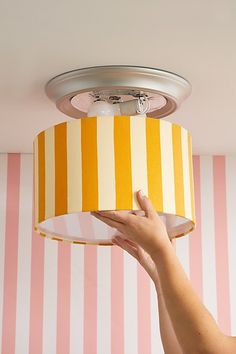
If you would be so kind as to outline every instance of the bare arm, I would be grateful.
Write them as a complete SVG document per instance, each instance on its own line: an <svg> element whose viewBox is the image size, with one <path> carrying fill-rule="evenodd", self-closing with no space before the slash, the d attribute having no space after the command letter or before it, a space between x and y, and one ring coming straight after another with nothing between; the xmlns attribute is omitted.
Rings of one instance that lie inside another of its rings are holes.
<svg viewBox="0 0 236 354"><path fill-rule="evenodd" d="M161 338L165 354L183 354L179 344L172 325L168 312L166 308L164 300L160 282L155 264L149 255L139 246L135 243L121 237L117 237L112 241L126 251L135 258L143 267L149 275L154 282L157 294L158 300L159 321Z"/></svg>
<svg viewBox="0 0 236 354"><path fill-rule="evenodd" d="M145 217L138 216L116 211L103 212L98 214L100 219L118 230L129 239L135 242L139 245L150 255L156 266L167 310L169 314L176 335L184 354L231 354L236 353L236 338L227 336L222 333L214 320L202 303L193 289L170 243L165 226L156 212L153 208L149 199L138 192L137 198L141 207L145 213Z"/></svg>
<svg viewBox="0 0 236 354"><path fill-rule="evenodd" d="M171 321L165 303L161 287L159 280L156 284L156 288L158 299L159 323L161 338L165 354L183 354L183 352L178 341Z"/></svg>
<svg viewBox="0 0 236 354"><path fill-rule="evenodd" d="M231 354L236 352L236 342L235 338L225 336L220 330L215 321L202 303L193 289L190 282L185 274L179 261L170 245L167 242L166 245L155 251L152 256L157 268L166 306L177 337L180 344L183 349L183 353L194 354L202 353L206 354L210 353L215 354Z"/></svg>

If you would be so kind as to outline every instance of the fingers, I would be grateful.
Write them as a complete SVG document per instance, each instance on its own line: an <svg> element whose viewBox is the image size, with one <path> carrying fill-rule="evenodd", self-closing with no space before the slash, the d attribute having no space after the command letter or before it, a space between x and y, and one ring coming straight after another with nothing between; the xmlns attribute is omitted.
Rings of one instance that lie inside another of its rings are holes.
<svg viewBox="0 0 236 354"><path fill-rule="evenodd" d="M125 212L127 211L98 211L97 213L102 216L104 216L115 221L125 224L135 220L134 218L138 216L137 215L130 213ZM154 209L150 200L147 196L142 195L142 191L141 190L137 192L137 199L139 204L141 208L145 213L146 218L147 217L151 217L155 215L156 215L156 211Z"/></svg>
<svg viewBox="0 0 236 354"><path fill-rule="evenodd" d="M125 212L127 211L122 210L118 211L99 211L95 212L98 213L100 215L115 221L121 223L125 224L126 223L132 219L132 221L134 217L135 219L135 215Z"/></svg>
<svg viewBox="0 0 236 354"><path fill-rule="evenodd" d="M137 259L138 255L136 247L131 245L131 244L127 242L129 240L125 240L120 237L118 237L116 236L112 241L118 246L120 247L131 255L135 258Z"/></svg>
<svg viewBox="0 0 236 354"><path fill-rule="evenodd" d="M137 249L139 246L135 242L131 240L126 238L126 239L121 238L123 237L118 236L114 237L117 238L117 237L123 241L129 244L131 245L129 246L135 247Z"/></svg>
<svg viewBox="0 0 236 354"><path fill-rule="evenodd" d="M156 211L154 209L150 200L147 196L143 195L143 194L142 190L139 190L136 195L137 195L137 199L140 206L143 211L144 209L145 214L147 217L151 217L155 215L156 213Z"/></svg>
<svg viewBox="0 0 236 354"><path fill-rule="evenodd" d="M117 236L119 235L115 236L113 240L116 241L117 241L123 244L127 244L131 247L135 249L139 248L138 247L138 246L135 242L130 240L131 239L124 238L121 236Z"/></svg>
<svg viewBox="0 0 236 354"><path fill-rule="evenodd" d="M112 227L115 228L121 232L124 231L123 224L122 224L119 222L115 221L111 219L101 215L95 212L91 212L91 213L93 216L107 224L107 225Z"/></svg>

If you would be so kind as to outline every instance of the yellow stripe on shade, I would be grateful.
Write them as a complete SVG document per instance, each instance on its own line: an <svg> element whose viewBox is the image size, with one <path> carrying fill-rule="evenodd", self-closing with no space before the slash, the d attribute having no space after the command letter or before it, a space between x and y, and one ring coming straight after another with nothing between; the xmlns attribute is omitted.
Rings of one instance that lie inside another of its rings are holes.
<svg viewBox="0 0 236 354"><path fill-rule="evenodd" d="M150 118L146 118L146 136L147 162L148 184L148 195L155 209L161 212L163 211L162 181L161 157L160 136L160 122L158 119Z"/></svg>
<svg viewBox="0 0 236 354"><path fill-rule="evenodd" d="M45 131L45 219L52 217L55 215L55 170L54 137L54 127L51 127Z"/></svg>
<svg viewBox="0 0 236 354"><path fill-rule="evenodd" d="M182 149L183 169L183 177L184 191L185 211L185 217L186 217L191 220L192 216L191 203L190 182L189 175L190 177L189 167L189 163L188 144L188 133L186 129L182 128L181 127L182 137Z"/></svg>
<svg viewBox="0 0 236 354"><path fill-rule="evenodd" d="M172 127L172 131L173 151L174 173L175 191L175 196L176 214L179 215L185 215L184 196L183 172L182 150L181 128L181 127L173 123Z"/></svg>
<svg viewBox="0 0 236 354"><path fill-rule="evenodd" d="M130 116L114 116L114 142L115 164L115 169L116 191L116 210L125 209L132 209L132 185L131 162L131 157L130 134Z"/></svg>
<svg viewBox="0 0 236 354"><path fill-rule="evenodd" d="M38 222L44 221L45 219L45 134L43 130L38 136Z"/></svg>
<svg viewBox="0 0 236 354"><path fill-rule="evenodd" d="M37 136L33 143L34 153L33 157L34 163L34 211L35 223L38 223L38 138Z"/></svg>
<svg viewBox="0 0 236 354"><path fill-rule="evenodd" d="M189 169L190 177L189 175L190 181L191 196L191 200L192 218L192 219L195 224L195 212L194 195L194 189L193 172L193 168L192 153L192 149L191 136L188 132L188 144L189 162Z"/></svg>
<svg viewBox="0 0 236 354"><path fill-rule="evenodd" d="M60 124L59 124L54 127L55 131L54 130L55 138L55 173L56 177L55 182L55 216L62 215L67 213L67 142L66 135L67 123L65 122Z"/></svg>
<svg viewBox="0 0 236 354"><path fill-rule="evenodd" d="M98 173L97 150L97 118L83 118L81 121L81 134L82 156L82 211L98 210Z"/></svg>
<svg viewBox="0 0 236 354"><path fill-rule="evenodd" d="M81 158L82 154L81 149L81 120L79 119L71 122L67 122L67 168L68 173L67 177L68 185L68 213L75 213L79 211L77 210L82 210L82 167Z"/></svg>

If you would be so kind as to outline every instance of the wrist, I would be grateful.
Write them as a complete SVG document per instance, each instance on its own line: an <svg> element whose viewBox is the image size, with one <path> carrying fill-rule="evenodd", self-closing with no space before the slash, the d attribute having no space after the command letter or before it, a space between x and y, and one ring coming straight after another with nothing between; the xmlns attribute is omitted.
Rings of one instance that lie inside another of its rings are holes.
<svg viewBox="0 0 236 354"><path fill-rule="evenodd" d="M160 261L161 263L162 258L168 255L170 252L173 253L173 247L169 238L164 240L163 241L161 244L155 245L150 253L150 256L157 266Z"/></svg>

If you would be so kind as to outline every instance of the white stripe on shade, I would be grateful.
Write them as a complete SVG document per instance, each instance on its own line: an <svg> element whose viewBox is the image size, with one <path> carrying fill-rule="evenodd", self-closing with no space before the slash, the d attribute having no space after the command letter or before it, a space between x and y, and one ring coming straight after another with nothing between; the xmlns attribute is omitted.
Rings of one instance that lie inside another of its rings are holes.
<svg viewBox="0 0 236 354"><path fill-rule="evenodd" d="M2 328L3 306L3 298L4 276L4 268L5 254L4 256L5 250L5 237L6 215L6 209L7 187L7 154L0 154L0 335L2 335ZM1 347L2 345L2 338L0 338L0 353L2 353ZM32 201L31 204L32 206Z"/></svg>
<svg viewBox="0 0 236 354"><path fill-rule="evenodd" d="M133 200L133 204L132 206L134 210L141 209L136 200L136 196L135 192L142 188L145 195L148 195L147 167L146 148L146 122L145 117L141 116L137 118L137 116L130 116L130 125L131 147L131 158L132 180Z"/></svg>
<svg viewBox="0 0 236 354"><path fill-rule="evenodd" d="M43 354L56 354L56 349L57 311L57 275L58 243L52 240L45 238L44 264L44 286L43 323Z"/></svg>
<svg viewBox="0 0 236 354"><path fill-rule="evenodd" d="M125 252L124 255L124 354L138 353L137 322L138 318L137 313L137 264L135 259Z"/></svg>
<svg viewBox="0 0 236 354"><path fill-rule="evenodd" d="M151 354L164 354L164 351L162 343L160 334L159 317L158 306L157 299L157 295L154 283L151 281L150 295L151 297Z"/></svg>
<svg viewBox="0 0 236 354"><path fill-rule="evenodd" d="M52 187L55 186L55 165L54 144L54 127L51 127L45 131L45 219L46 219L55 215L55 188Z"/></svg>
<svg viewBox="0 0 236 354"><path fill-rule="evenodd" d="M72 244L71 247L71 287L70 292L71 296L70 301L70 354L74 354L83 353L83 349L84 343L83 339L84 337L84 291L84 246Z"/></svg>
<svg viewBox="0 0 236 354"><path fill-rule="evenodd" d="M173 145L172 136L172 126L169 122L160 120L160 130L161 150L162 172L162 177L163 199L163 209L168 213L175 214L175 196L174 175L173 154L173 150L172 143Z"/></svg>
<svg viewBox="0 0 236 354"><path fill-rule="evenodd" d="M190 267L189 242L189 237L191 237L191 235L186 235L182 237L176 239L175 248L177 257L178 257L187 276L190 278Z"/></svg>
<svg viewBox="0 0 236 354"><path fill-rule="evenodd" d="M98 172L98 205L100 210L108 210L116 208L116 200L115 177L114 147L114 117L106 116L102 117L97 117L97 150Z"/></svg>
<svg viewBox="0 0 236 354"><path fill-rule="evenodd" d="M215 241L214 214L214 201L213 178L213 164L211 156L200 156L200 172L201 198L201 222L202 240L202 244L203 280L203 301L205 305L217 321L217 310L216 277Z"/></svg>
<svg viewBox="0 0 236 354"><path fill-rule="evenodd" d="M82 209L82 167L81 163L82 159L81 146L81 122L79 118L78 120L71 125L68 121L67 128L67 170L68 176L67 174L68 192L68 213L72 213Z"/></svg>
<svg viewBox="0 0 236 354"><path fill-rule="evenodd" d="M184 195L184 199L185 215L187 218L192 219L193 215L192 216L191 196L191 189L190 182L189 178L190 174L189 157L188 152L188 131L182 128L181 131L182 149L182 153L183 173Z"/></svg>
<svg viewBox="0 0 236 354"><path fill-rule="evenodd" d="M227 211L227 215L228 237L228 246L229 268L229 281L230 295L231 317L231 335L236 335L236 278L235 274L236 266L236 218L235 214L236 208L236 156L226 156L226 189Z"/></svg>
<svg viewBox="0 0 236 354"><path fill-rule="evenodd" d="M15 354L28 353L29 349L30 303L30 288L31 266L31 249L32 227L32 210L33 190L32 186L33 182L33 159L31 154L21 154L20 181L19 213L19 222L18 245L18 254L17 277L17 289L16 312L16 326L15 349Z"/></svg>
<svg viewBox="0 0 236 354"><path fill-rule="evenodd" d="M111 354L111 248L104 246L97 248L97 354Z"/></svg>

